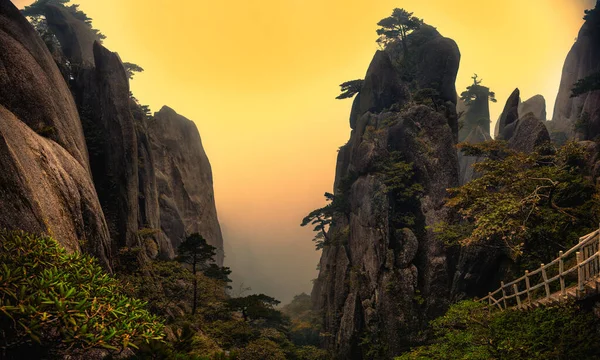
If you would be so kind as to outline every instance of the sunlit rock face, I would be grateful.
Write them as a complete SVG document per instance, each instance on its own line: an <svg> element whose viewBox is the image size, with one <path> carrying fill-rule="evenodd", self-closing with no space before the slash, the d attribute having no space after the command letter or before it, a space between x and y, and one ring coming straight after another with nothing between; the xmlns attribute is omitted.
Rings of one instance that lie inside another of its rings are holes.
<svg viewBox="0 0 600 360"><path fill-rule="evenodd" d="M423 340L423 331L428 321L443 313L449 303L453 271L447 250L433 234L433 225L452 216L443 205L447 189L458 185L459 171L455 145L457 132L455 81L461 54L453 40L443 37L433 28L427 26L412 35L409 46L415 59L414 80L409 83L401 65L404 54L400 45L376 53L367 73L363 87L353 107L353 130L349 141L339 151L336 173L336 195L341 196L340 184L347 187L343 192L349 204L348 214L336 216L335 223L327 233L335 241L324 249L320 263L320 272L312 293L314 306L323 313L324 331L332 335L326 339L326 345L333 350L339 359L362 359L371 348L360 342L367 335L372 345L378 342L388 345L381 356L390 358L412 344ZM406 203L388 191L385 178L375 170L379 164L393 156L414 165L414 173L409 182L423 186L423 196L415 202ZM439 104L422 105L411 102L415 90L434 87L440 95ZM415 221L409 225L400 218L408 212ZM386 89L392 91L394 96L382 93ZM380 101L375 99L387 99L384 106Z"/></svg>
<svg viewBox="0 0 600 360"><path fill-rule="evenodd" d="M600 134L600 90L588 93L574 98L570 97L573 86L578 80L595 73L600 72L600 28L600 15L596 14L584 23L573 46L568 54L564 64L560 86L555 105L551 126L554 132L564 133L569 139L574 137L592 139ZM589 127L585 132L580 132L576 136L575 123L585 117ZM595 12L600 12L600 7L597 3Z"/></svg>
<svg viewBox="0 0 600 360"><path fill-rule="evenodd" d="M97 256L105 267L110 268L110 237L90 174L86 144L77 110L70 92L50 54L37 33L10 1L0 1L0 83L0 166L3 170L0 176L0 227L52 235L70 251L84 250Z"/></svg>
<svg viewBox="0 0 600 360"><path fill-rule="evenodd" d="M112 238L112 250L114 254L122 247L143 247L148 256L169 259L174 257L178 245L191 233L198 232L204 236L210 244L218 248L217 264L222 265L223 257L223 241L216 214L211 169L195 125L166 107L151 118L147 117L140 106L130 96L127 73L118 55L100 45L97 36L90 27L62 6L46 5L44 9L49 28L56 34L65 57L75 66L67 70L82 122L87 145L90 150L90 162L94 181Z"/></svg>
<svg viewBox="0 0 600 360"><path fill-rule="evenodd" d="M35 131L45 131L50 137L64 148L85 168L89 168L87 151L76 107L70 92L45 45L37 33L15 7L8 0L1 3L2 16L0 26L1 45L0 60L3 66L0 72L0 98L4 107L13 113Z"/></svg>
<svg viewBox="0 0 600 360"><path fill-rule="evenodd" d="M538 119L543 121L547 121L546 103L545 98L541 95L536 95L519 104L518 110L519 114L525 115L526 114L531 113Z"/></svg>
<svg viewBox="0 0 600 360"><path fill-rule="evenodd" d="M161 228L175 249L187 235L194 233L200 233L210 244L218 249L217 263L222 265L223 259L223 241L215 205L211 165L203 148L199 132L194 123L165 106L158 112L154 114L154 119L148 122L148 135L154 159L156 174L160 214Z"/></svg>

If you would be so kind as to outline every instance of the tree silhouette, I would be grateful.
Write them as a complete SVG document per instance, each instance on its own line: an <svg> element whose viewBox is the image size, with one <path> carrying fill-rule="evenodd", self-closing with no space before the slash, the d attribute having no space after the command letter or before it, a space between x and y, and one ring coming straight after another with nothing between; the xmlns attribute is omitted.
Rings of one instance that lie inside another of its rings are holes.
<svg viewBox="0 0 600 360"><path fill-rule="evenodd" d="M381 45L386 46L391 42L397 39L399 39L402 43L405 54L408 54L407 36L413 31L419 29L423 22L423 20L413 16L413 12L409 12L402 8L395 8L392 13L392 15L379 21L377 25L381 27L376 31L379 36L377 42Z"/></svg>
<svg viewBox="0 0 600 360"><path fill-rule="evenodd" d="M483 79L479 79L477 74L474 74L473 78L473 84L467 87L467 90L461 93L461 98L465 103L467 105L471 105L478 100L485 98L492 102L497 102L495 96L495 92L490 91L487 87L481 85Z"/></svg>
<svg viewBox="0 0 600 360"><path fill-rule="evenodd" d="M363 85L364 81L363 79L355 79L357 80L353 80L345 82L341 84L340 83L341 91L342 92L338 97L337 95L336 99L344 99L353 97L355 94L359 93Z"/></svg>
<svg viewBox="0 0 600 360"><path fill-rule="evenodd" d="M199 233L194 233L187 237L186 240L181 243L178 248L178 255L177 260L191 265L193 277L193 294L192 315L196 314L198 296L197 291L197 271L200 269L205 269L210 266L208 263L213 260L216 253L216 248L208 244L204 238Z"/></svg>
<svg viewBox="0 0 600 360"><path fill-rule="evenodd" d="M576 82L571 90L571 98L577 97L592 91L600 90L600 72L597 72L579 80Z"/></svg>

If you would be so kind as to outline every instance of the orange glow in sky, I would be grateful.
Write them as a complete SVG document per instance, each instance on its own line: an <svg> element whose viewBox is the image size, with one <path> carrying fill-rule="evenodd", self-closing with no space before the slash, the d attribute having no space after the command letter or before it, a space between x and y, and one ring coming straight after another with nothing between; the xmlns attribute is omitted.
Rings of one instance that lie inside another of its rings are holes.
<svg viewBox="0 0 600 360"><path fill-rule="evenodd" d="M235 279L256 291L265 292L288 302L294 293L309 292L319 255L314 249L311 230L299 227L302 217L311 210L324 204L323 192L332 190L337 149L347 141L350 129L348 123L351 100L335 100L341 82L363 77L376 48L376 22L389 15L394 7L403 7L437 28L443 35L455 39L463 56L457 84L459 94L470 82L475 71L495 93L499 102L491 106L493 120L497 119L508 96L518 86L524 99L537 94L545 96L551 116L564 60L582 23L583 10L593 6L592 1L576 0L514 0L492 1L470 0L379 0L375 1L349 0L166 1L162 0L74 0L93 19L94 26L108 36L103 45L119 53L123 60L139 64L145 69L130 85L135 96L156 111L165 104L196 122L213 169L217 207L226 245L226 264L232 267ZM14 1L20 7L30 1Z"/></svg>

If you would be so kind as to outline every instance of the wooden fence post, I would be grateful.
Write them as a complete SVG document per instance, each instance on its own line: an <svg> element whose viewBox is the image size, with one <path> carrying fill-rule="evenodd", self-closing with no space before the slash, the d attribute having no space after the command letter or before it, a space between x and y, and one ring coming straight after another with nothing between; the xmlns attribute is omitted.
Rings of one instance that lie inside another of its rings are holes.
<svg viewBox="0 0 600 360"><path fill-rule="evenodd" d="M513 288L517 301L517 307L520 308L521 308L521 302L520 298L517 284L513 284Z"/></svg>
<svg viewBox="0 0 600 360"><path fill-rule="evenodd" d="M589 279L590 275L590 266L589 268L590 263L588 261L588 263L584 265L583 269L584 273L584 281L586 281ZM584 261L588 259L589 257L590 249L589 245L583 247L582 261Z"/></svg>
<svg viewBox="0 0 600 360"><path fill-rule="evenodd" d="M528 302L531 303L530 283L529 276L529 271L527 270L525 270L525 279L527 296Z"/></svg>
<svg viewBox="0 0 600 360"><path fill-rule="evenodd" d="M559 272L561 291L561 295L566 298L566 290L564 277L563 272L564 274L564 268L563 251L559 251Z"/></svg>
<svg viewBox="0 0 600 360"><path fill-rule="evenodd" d="M550 296L550 290L549 286L548 279L545 268L543 262L541 265L541 271L544 283L546 294L546 298L549 298Z"/></svg>
<svg viewBox="0 0 600 360"><path fill-rule="evenodd" d="M578 278L577 295L578 297L582 295L584 289L583 285L584 281L584 277L583 270L581 265L582 261L582 256L581 252L576 252Z"/></svg>

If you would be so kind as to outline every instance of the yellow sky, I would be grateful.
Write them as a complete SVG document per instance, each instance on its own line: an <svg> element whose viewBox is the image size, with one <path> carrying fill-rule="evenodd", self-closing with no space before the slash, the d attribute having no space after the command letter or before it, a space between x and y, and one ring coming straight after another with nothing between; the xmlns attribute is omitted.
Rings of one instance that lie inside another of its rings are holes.
<svg viewBox="0 0 600 360"><path fill-rule="evenodd" d="M310 290L319 254L313 250L311 230L298 227L302 217L311 210L324 204L322 194L332 188L337 148L347 140L349 133L348 119L351 102L335 100L339 84L347 80L362 78L376 48L376 23L395 7L405 7L458 43L462 56L457 86L460 93L471 81L470 77L475 71L496 94L498 103L491 106L492 119L497 119L509 94L518 86L524 99L539 93L547 98L549 116L552 111L563 63L582 23L583 9L593 6L589 0L507 0L500 1L448 0L262 0L250 1L80 0L81 7L94 21L94 26L108 36L104 46L119 53L124 61L137 63L146 69L131 84L137 98L157 111L164 103L196 122L213 168L217 206L225 237L227 262L233 268L235 280L288 301L292 294ZM15 1L21 6L30 1Z"/></svg>

